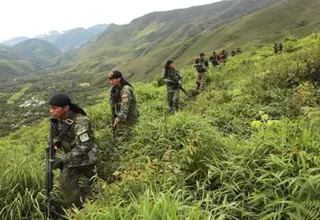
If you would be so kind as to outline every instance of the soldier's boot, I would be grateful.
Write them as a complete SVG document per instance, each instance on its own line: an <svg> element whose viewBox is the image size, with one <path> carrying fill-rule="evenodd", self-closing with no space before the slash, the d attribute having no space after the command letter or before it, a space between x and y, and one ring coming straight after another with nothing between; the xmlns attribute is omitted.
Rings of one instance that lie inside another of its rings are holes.
<svg viewBox="0 0 320 220"><path fill-rule="evenodd" d="M174 108L174 104L171 96L169 100L168 99L169 109L169 114L174 114L175 109Z"/></svg>
<svg viewBox="0 0 320 220"><path fill-rule="evenodd" d="M173 107L171 107L169 111L169 114L173 115L175 112L175 108Z"/></svg>
<svg viewBox="0 0 320 220"><path fill-rule="evenodd" d="M178 100L174 102L174 106L176 112L177 111L179 110L179 101Z"/></svg>

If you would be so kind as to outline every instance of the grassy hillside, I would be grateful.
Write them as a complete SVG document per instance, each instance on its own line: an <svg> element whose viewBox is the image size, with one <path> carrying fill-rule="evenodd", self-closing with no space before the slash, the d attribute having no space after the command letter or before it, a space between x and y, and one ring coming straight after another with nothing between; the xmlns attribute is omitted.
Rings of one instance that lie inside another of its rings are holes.
<svg viewBox="0 0 320 220"><path fill-rule="evenodd" d="M17 50L21 56L25 59L33 62L39 65L44 66L48 66L54 63L54 60L61 55L62 55L62 53L60 49L54 45L46 41L37 39L30 39L18 44L13 47L13 49Z"/></svg>
<svg viewBox="0 0 320 220"><path fill-rule="evenodd" d="M170 58L178 60L184 54L188 54L190 59L189 49L198 38L201 38L202 33L212 31L224 24L280 1L276 0L259 1L255 0L242 0L238 1L224 1L202 6L193 7L186 9L175 10L164 12L157 12L151 13L136 19L127 25L110 25L105 33L89 46L77 52L78 56L73 56L79 59L69 69L73 71L80 68L87 73L100 73L108 70L109 67L115 67L120 68L129 73L134 80L152 79L156 73L160 71L165 61ZM190 55L193 57L199 52ZM202 48L207 45L202 45Z"/></svg>
<svg viewBox="0 0 320 220"><path fill-rule="evenodd" d="M43 70L41 66L34 64L26 60L1 60L0 58L0 80L3 81L11 80L14 78L27 75L28 74L33 74Z"/></svg>
<svg viewBox="0 0 320 220"><path fill-rule="evenodd" d="M268 43L274 43L280 41L284 38L294 36L302 37L314 32L315 33L320 32L320 15L318 12L320 9L320 2L316 0L290 0L274 5L264 10L259 11L239 19L233 23L223 26L216 31L204 34L201 38L199 37L190 50L195 53L199 51L199 48L203 48L206 53L211 54L213 50L220 50L224 48L228 49L232 49L239 47L249 48L251 46L262 46ZM188 56L184 55L181 59L185 60ZM206 43L207 47L203 47Z"/></svg>
<svg viewBox="0 0 320 220"><path fill-rule="evenodd" d="M155 81L147 84L139 83L134 84L141 117L130 142L122 143L116 153L112 149L112 132L109 124L111 115L106 92L101 93L104 101L85 109L92 120L98 145L104 150L104 156L108 163L108 169L121 179L117 182L108 184L100 180L97 181L95 198L87 202L84 209L69 212L69 219L160 219L242 219L246 220L259 219L320 219L320 180L320 152L318 134L320 130L319 79L315 77L320 70L320 36L315 34L304 39L291 39L285 42L286 51L278 55L264 56L270 52L270 46L251 49L238 56L230 58L227 64L209 72L206 90L191 101L187 101L181 96L183 109L175 115L167 116L166 89ZM44 207L44 150L47 142L49 123L46 119L39 124L21 129L0 140L0 156L2 160L0 167L0 214L5 219L42 219ZM186 67L183 71L185 89L190 90L194 87L194 70Z"/></svg>

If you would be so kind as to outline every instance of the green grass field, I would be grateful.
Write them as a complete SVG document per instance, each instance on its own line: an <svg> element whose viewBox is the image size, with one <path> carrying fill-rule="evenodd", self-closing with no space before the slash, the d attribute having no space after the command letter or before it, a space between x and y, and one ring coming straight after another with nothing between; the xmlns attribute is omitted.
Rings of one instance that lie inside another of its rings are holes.
<svg viewBox="0 0 320 220"><path fill-rule="evenodd" d="M320 130L318 88L310 78L311 70L320 66L320 36L315 34L305 38L285 41L285 51L278 55L263 56L270 47L249 50L238 56L230 58L226 65L209 72L206 90L195 98L188 101L181 95L182 110L173 116L167 115L166 89L155 80L150 83L135 83L134 85L141 115L130 142L120 144L117 152L113 151L110 123L111 115L106 92L101 93L102 103L85 108L94 125L96 140L103 152L107 166L111 173L120 177L121 181L108 184L99 179L95 186L96 191L95 198L87 202L83 210L68 211L68 219L160 219L247 219L320 219L319 203L320 181L320 151L318 134ZM6 137L0 139L0 156L2 160L0 167L0 215L5 219L44 219L44 200L45 148L47 143L49 122L45 120L33 126L22 128ZM195 88L193 68L182 68L185 88L189 91Z"/></svg>

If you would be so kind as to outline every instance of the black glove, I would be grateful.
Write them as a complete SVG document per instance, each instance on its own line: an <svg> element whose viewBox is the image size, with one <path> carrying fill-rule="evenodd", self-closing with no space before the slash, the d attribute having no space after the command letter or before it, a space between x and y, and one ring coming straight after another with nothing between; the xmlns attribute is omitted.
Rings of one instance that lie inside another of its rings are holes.
<svg viewBox="0 0 320 220"><path fill-rule="evenodd" d="M62 170L63 168L63 161L60 159L58 159L54 161L52 165L52 169L58 169L58 168Z"/></svg>

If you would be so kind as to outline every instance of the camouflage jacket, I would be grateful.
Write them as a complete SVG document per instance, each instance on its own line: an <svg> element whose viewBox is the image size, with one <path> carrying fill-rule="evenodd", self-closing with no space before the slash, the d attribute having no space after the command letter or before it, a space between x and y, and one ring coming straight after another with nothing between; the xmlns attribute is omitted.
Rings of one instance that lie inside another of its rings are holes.
<svg viewBox="0 0 320 220"><path fill-rule="evenodd" d="M201 73L206 72L207 72L207 70L209 66L209 65L208 61L200 58L197 58L195 61L195 65L197 72Z"/></svg>
<svg viewBox="0 0 320 220"><path fill-rule="evenodd" d="M72 124L70 124L68 128L61 136L59 142L59 146L62 150L62 154L60 158L67 167L75 167L94 164L97 160L99 152L98 146L95 143L94 139L94 135L91 123L87 116L77 113L73 113L74 115ZM57 126L58 132L61 131L64 122L60 121Z"/></svg>
<svg viewBox="0 0 320 220"><path fill-rule="evenodd" d="M177 83L179 83L179 80L181 84L182 77L179 70L177 69L173 69L171 68L167 71L163 70L163 77L165 82L168 87L177 87Z"/></svg>
<svg viewBox="0 0 320 220"><path fill-rule="evenodd" d="M111 87L110 92L110 106L115 109L115 113L116 117L114 120L116 120L121 123L132 124L136 122L137 122L139 115L138 108L137 110L136 100L133 89L132 87L128 85L123 85L125 86L117 87Z"/></svg>

